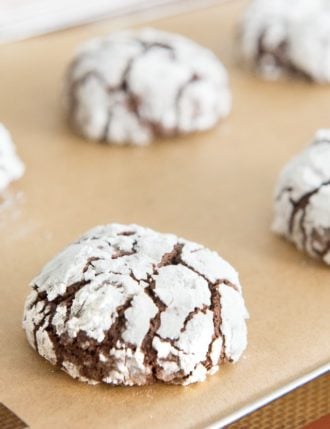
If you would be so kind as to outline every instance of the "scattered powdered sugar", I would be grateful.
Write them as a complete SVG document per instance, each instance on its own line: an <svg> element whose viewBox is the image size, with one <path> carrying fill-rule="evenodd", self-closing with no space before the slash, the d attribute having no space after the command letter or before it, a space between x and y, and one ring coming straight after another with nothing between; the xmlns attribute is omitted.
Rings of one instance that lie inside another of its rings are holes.
<svg viewBox="0 0 330 429"><path fill-rule="evenodd" d="M23 175L24 171L24 165L18 157L16 153L15 147L13 143L10 135L7 129L0 122L0 192L2 192L9 184L11 182L18 179Z"/></svg>
<svg viewBox="0 0 330 429"><path fill-rule="evenodd" d="M237 361L247 345L246 319L247 315L237 274L233 268L215 253L197 244L179 238L172 234L163 234L135 225L112 224L97 227L89 231L54 258L31 283L32 291L26 302L23 325L30 343L41 355L74 377L85 381L132 385L149 383L158 380L171 383L186 384L204 380L208 373L214 373L224 360Z"/></svg>
<svg viewBox="0 0 330 429"><path fill-rule="evenodd" d="M25 203L25 196L23 192L14 192L10 189L6 188L0 195L0 230L4 228L8 228L8 225L14 223L16 224L14 234L11 235L11 239L16 239L21 236L26 235L31 229L31 222L23 223L19 223L22 216L22 208Z"/></svg>
<svg viewBox="0 0 330 429"><path fill-rule="evenodd" d="M330 130L318 130L311 145L290 161L283 169L279 177L275 194L275 210L273 226L273 230L277 233L284 236L294 243L300 249L305 251L313 257L330 264Z"/></svg>
<svg viewBox="0 0 330 429"><path fill-rule="evenodd" d="M328 0L254 0L249 6L242 20L240 27L240 48L243 59L251 67L255 67L257 72L266 79L276 79L288 73L300 73L320 83L330 82L330 35L329 31L330 23L330 4Z"/></svg>
<svg viewBox="0 0 330 429"><path fill-rule="evenodd" d="M16 208L25 202L25 197L24 193L20 191L14 193L7 189L1 193L0 198L0 214L4 213L11 209ZM17 213L13 214L14 219L15 218L19 216L19 210Z"/></svg>
<svg viewBox="0 0 330 429"><path fill-rule="evenodd" d="M69 68L66 81L67 106L70 118L74 126L81 134L90 139L106 141L119 144L128 143L139 145L149 143L155 136L167 136L209 129L220 119L229 113L231 105L231 98L226 70L213 53L207 49L182 36L148 28L133 32L129 31L112 34L108 37L92 40L79 50Z"/></svg>

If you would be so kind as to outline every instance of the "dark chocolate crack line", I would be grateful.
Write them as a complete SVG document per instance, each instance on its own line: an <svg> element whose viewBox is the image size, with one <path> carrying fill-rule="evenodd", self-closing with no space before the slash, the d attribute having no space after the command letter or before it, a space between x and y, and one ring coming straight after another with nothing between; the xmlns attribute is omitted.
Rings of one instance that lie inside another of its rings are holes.
<svg viewBox="0 0 330 429"><path fill-rule="evenodd" d="M299 249L304 251L311 256L330 265L330 148L329 144L330 130L318 130L310 146L288 163L281 173L278 181L274 203L275 211L273 230L293 242Z"/></svg>
<svg viewBox="0 0 330 429"><path fill-rule="evenodd" d="M181 36L152 29L146 29L136 32L125 32L112 35L107 38L92 41L84 46L76 55L68 69L66 76L66 94L69 119L74 128L82 135L93 140L106 141L119 144L130 143L139 145L148 143L158 136L171 136L209 129L221 118L228 114L231 106L231 97L228 85L227 73L222 65L212 52Z"/></svg>
<svg viewBox="0 0 330 429"><path fill-rule="evenodd" d="M330 67L328 59L330 55L330 35L328 30L330 25L330 7L329 2L321 0L310 1L306 0L278 0L274 2L267 0L252 0L243 15L238 31L239 37L239 47L243 64L254 70L263 78L273 80L286 76L295 78L300 77L306 80L321 83L330 83Z"/></svg>
<svg viewBox="0 0 330 429"><path fill-rule="evenodd" d="M216 372L224 361L237 361L245 349L247 341L246 322L247 315L236 271L217 254L197 244L179 238L171 234L163 234L134 225L111 224L94 228L65 249L49 263L31 283L32 291L26 302L23 325L31 345L42 356L75 378L92 384L102 382L117 385L140 385L160 381L177 384L187 384L204 380L207 374Z"/></svg>

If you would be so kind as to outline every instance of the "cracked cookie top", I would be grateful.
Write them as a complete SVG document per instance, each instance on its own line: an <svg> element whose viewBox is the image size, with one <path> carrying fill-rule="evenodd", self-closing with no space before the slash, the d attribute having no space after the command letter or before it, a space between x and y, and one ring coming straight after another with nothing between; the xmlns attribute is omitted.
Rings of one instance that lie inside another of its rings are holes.
<svg viewBox="0 0 330 429"><path fill-rule="evenodd" d="M11 182L18 179L23 175L24 171L24 165L18 157L16 153L15 147L11 139L11 137L7 129L0 123L0 192L4 190L8 185Z"/></svg>
<svg viewBox="0 0 330 429"><path fill-rule="evenodd" d="M108 37L91 40L78 51L69 67L66 78L66 103L70 121L77 132L89 139L120 144L129 143L139 145L149 143L157 136L171 136L209 129L221 118L228 114L231 106L231 97L228 85L227 71L211 51L182 36L164 32L150 28L134 31L129 31L112 34Z"/></svg>
<svg viewBox="0 0 330 429"><path fill-rule="evenodd" d="M289 162L282 171L279 177L275 194L275 212L273 226L273 230L277 233L284 236L294 243L300 249L305 251L313 257L321 260L330 265L330 129L324 129L317 132L311 145Z"/></svg>
<svg viewBox="0 0 330 429"><path fill-rule="evenodd" d="M246 65L256 70L258 74L267 79L278 79L284 75L301 76L320 83L330 82L330 4L328 0L254 0L248 7L240 25L240 49L242 58Z"/></svg>
<svg viewBox="0 0 330 429"><path fill-rule="evenodd" d="M163 234L135 225L110 224L92 229L49 262L31 284L32 290L26 302L23 325L29 342L42 356L75 378L92 383L102 382L111 384L140 385L154 382L158 380L169 383L186 384L204 380L207 373L214 373L223 361L237 361L246 347L247 337L245 320L247 316L237 272L217 254L198 244L181 239L171 234Z"/></svg>

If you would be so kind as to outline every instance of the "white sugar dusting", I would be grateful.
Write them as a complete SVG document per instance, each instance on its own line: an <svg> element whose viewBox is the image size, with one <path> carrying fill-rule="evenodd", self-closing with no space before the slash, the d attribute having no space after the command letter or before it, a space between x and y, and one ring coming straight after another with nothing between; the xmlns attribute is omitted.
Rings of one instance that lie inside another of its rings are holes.
<svg viewBox="0 0 330 429"><path fill-rule="evenodd" d="M15 147L8 130L0 122L0 192L2 192L11 182L20 178L23 174L25 169L24 165L17 155Z"/></svg>
<svg viewBox="0 0 330 429"><path fill-rule="evenodd" d="M46 265L42 271L31 283L33 290L26 304L23 324L30 343L40 354L53 363L60 358L53 353L62 353L63 369L75 378L86 381L128 385L146 384L155 378L164 382L186 384L204 380L207 374L217 371L221 362L221 353L223 346L227 358L236 361L245 349L247 341L246 323L247 313L241 293L236 271L214 252L170 234L163 234L135 225L112 224L94 228L70 245ZM102 369L102 375L88 375L88 371L96 371L96 367ZM67 346L54 345L63 338ZM221 312L221 326L214 323L220 323L215 311ZM220 288L220 295L216 302L213 297ZM96 349L90 356L86 351ZM94 367L89 363L91 359L95 360ZM223 285L224 280L229 282L230 286ZM72 362L70 356L77 356ZM70 355L71 346L75 348Z"/></svg>
<svg viewBox="0 0 330 429"><path fill-rule="evenodd" d="M310 145L287 164L280 173L276 187L274 201L274 218L272 227L273 231L285 237L294 243L301 250L305 250L308 254L329 264L330 252L330 130L319 130Z"/></svg>
<svg viewBox="0 0 330 429"><path fill-rule="evenodd" d="M219 119L228 115L231 107L231 94L229 89L227 72L222 64L211 51L180 35L149 28L140 30L116 33L100 39L95 39L85 45L78 51L69 68L66 83L67 105L69 114L77 130L86 137L93 140L102 140L117 144L131 143L137 145L150 143L155 137L182 134L205 130L214 126Z"/></svg>
<svg viewBox="0 0 330 429"><path fill-rule="evenodd" d="M250 67L254 67L261 76L267 79L277 79L295 70L301 72L317 82L324 83L330 82L330 4L328 0L254 0L248 7L240 25L240 46L242 57Z"/></svg>

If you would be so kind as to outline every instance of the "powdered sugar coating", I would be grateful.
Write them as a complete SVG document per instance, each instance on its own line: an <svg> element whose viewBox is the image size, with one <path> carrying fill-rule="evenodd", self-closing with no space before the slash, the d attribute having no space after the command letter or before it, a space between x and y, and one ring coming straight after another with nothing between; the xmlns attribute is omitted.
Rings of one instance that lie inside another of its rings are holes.
<svg viewBox="0 0 330 429"><path fill-rule="evenodd" d="M318 130L311 145L289 162L282 171L279 177L275 194L275 210L273 226L273 230L293 242L300 250L304 250L313 257L321 260L330 265L330 130Z"/></svg>
<svg viewBox="0 0 330 429"><path fill-rule="evenodd" d="M227 71L213 53L182 36L148 28L140 30L116 33L104 38L95 39L86 44L78 51L69 68L66 81L67 105L71 121L76 130L89 139L120 144L129 143L139 145L148 143L158 136L170 136L209 129L221 118L228 114L231 106L231 97L228 85Z"/></svg>
<svg viewBox="0 0 330 429"><path fill-rule="evenodd" d="M276 79L286 74L299 73L319 83L325 83L330 82L330 4L328 0L253 0L246 11L240 26L240 40L242 57L248 66L255 68L260 75L267 79Z"/></svg>
<svg viewBox="0 0 330 429"><path fill-rule="evenodd" d="M26 301L23 325L29 342L42 356L75 378L92 383L102 382L111 384L140 385L160 380L168 383L185 384L204 380L208 373L214 373L224 360L237 361L246 347L247 342L246 321L247 315L236 271L217 254L197 244L179 238L171 234L163 234L135 225L110 224L92 229L54 258L31 283L32 291Z"/></svg>
<svg viewBox="0 0 330 429"><path fill-rule="evenodd" d="M13 143L10 135L7 129L0 122L0 192L4 190L8 185L11 182L18 179L23 175L24 171L24 165L18 157L16 153L15 147Z"/></svg>

